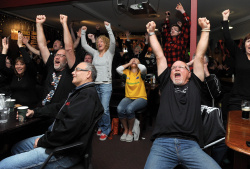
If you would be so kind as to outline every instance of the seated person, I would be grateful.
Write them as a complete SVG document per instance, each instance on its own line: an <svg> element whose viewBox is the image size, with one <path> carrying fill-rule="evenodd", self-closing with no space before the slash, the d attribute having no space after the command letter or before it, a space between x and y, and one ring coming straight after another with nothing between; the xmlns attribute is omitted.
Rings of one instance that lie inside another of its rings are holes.
<svg viewBox="0 0 250 169"><path fill-rule="evenodd" d="M155 34L155 28L156 26L154 22L150 22L146 25L149 36L149 42L156 56L157 62L157 67L161 94L160 103L154 130L152 134L151 140L154 141L144 169L158 169L175 168L179 163L189 168L215 169L220 168L214 160L199 147L203 146L202 122L201 111L201 87L204 80L204 61L203 57L208 45L210 26L209 21L205 18L199 18L198 22L202 30L199 42L196 51L196 55L193 66L193 74L189 69L185 62L179 61L174 62L171 68L168 65L167 60L159 43Z"/></svg>
<svg viewBox="0 0 250 169"><path fill-rule="evenodd" d="M74 87L72 83L72 76L71 74L74 69L76 65L75 56L74 52L72 39L68 29L67 23L67 19L68 19L66 15L60 15L60 21L62 25L63 29L65 49L59 49L56 53L54 58L50 53L47 47L45 36L43 30L43 24L46 20L46 17L43 15L37 15L36 21L37 31L37 37L38 45L40 49L41 55L47 71L47 75L44 86L43 97L41 103L43 107L37 107L32 110L27 110L33 115L34 113L36 117L49 117L54 118L62 105L66 99L69 93ZM58 103L61 103L61 105L58 106Z"/></svg>
<svg viewBox="0 0 250 169"><path fill-rule="evenodd" d="M15 61L14 69L10 67L9 69L6 65L6 56L9 46L5 37L2 41L3 50L2 51L2 56L0 56L0 62L1 66L0 67L1 71L5 72L6 75L11 78L10 88L11 92L11 98L16 99L16 103L19 104L33 108L37 105L38 101L38 97L36 93L36 87L35 89L36 83L36 68L33 62L26 51L22 46L22 42L23 36L21 33L18 33L18 37L17 44L22 55L22 57L17 57Z"/></svg>
<svg viewBox="0 0 250 169"><path fill-rule="evenodd" d="M92 63L93 57L90 53L86 53L84 58L84 62Z"/></svg>
<svg viewBox="0 0 250 169"><path fill-rule="evenodd" d="M117 68L117 72L121 75L123 75L126 80L125 87L125 98L122 99L117 108L118 116L123 126L124 130L124 132L120 139L121 141L132 142L133 140L133 135L132 130L134 125L135 117L135 111L139 110L147 106L147 96L144 81L146 73L146 68L144 65L140 64L139 60L136 58L132 58L130 62ZM129 66L129 69L125 69L128 68Z"/></svg>
<svg viewBox="0 0 250 169"><path fill-rule="evenodd" d="M58 113L54 122L46 133L42 135L29 138L22 141L16 144L12 149L13 156L3 159L0 163L0 168L29 168L36 167L40 168L43 163L49 155L45 151L50 148L54 148L79 141L83 141L85 143L84 146L71 153L70 152L56 156L52 156L52 160L49 161L47 165L48 168L68 168L74 165L79 162L84 154L88 141L88 137L89 129L98 116L103 113L103 108L96 91L94 81L96 77L96 70L94 66L90 63L82 62L76 66L75 71L72 72L73 78L72 82L76 87L69 96L64 105L63 105Z"/></svg>

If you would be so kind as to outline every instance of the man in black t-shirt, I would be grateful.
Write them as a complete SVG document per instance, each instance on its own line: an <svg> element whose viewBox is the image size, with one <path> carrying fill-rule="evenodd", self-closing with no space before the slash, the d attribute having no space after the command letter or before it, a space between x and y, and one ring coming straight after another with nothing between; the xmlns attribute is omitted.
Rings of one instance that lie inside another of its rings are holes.
<svg viewBox="0 0 250 169"><path fill-rule="evenodd" d="M28 110L29 116L33 116L35 112L35 116L44 117L54 117L59 110L58 110L64 102L71 91L74 87L72 83L72 76L71 74L74 69L76 64L75 61L75 57L73 45L74 44L70 43L72 39L68 29L67 22L67 16L63 15L60 15L60 21L62 25L64 34L64 39L65 49L59 49L56 53L54 58L50 53L47 47L46 41L43 30L43 24L46 19L45 15L37 15L36 21L37 31L37 38L38 44L43 60L48 72L44 87L43 97L42 103L43 107L41 108L39 107L33 110Z"/></svg>
<svg viewBox="0 0 250 169"><path fill-rule="evenodd" d="M160 103L155 128L152 135L153 144L144 169L160 169L173 168L179 164L185 165L189 168L199 168L216 169L221 167L199 147L203 145L202 134L202 129L201 112L200 108L201 104L201 96L200 98L201 85L204 80L204 61L203 57L208 45L210 26L209 21L205 18L201 18L197 21L202 29L200 40L197 47L195 60L193 66L193 73L191 73L185 62L177 61L169 68L161 47L154 32L156 26L154 22L150 22L146 25L150 38L150 44L156 56L157 62L157 67L160 85L160 90L161 94Z"/></svg>

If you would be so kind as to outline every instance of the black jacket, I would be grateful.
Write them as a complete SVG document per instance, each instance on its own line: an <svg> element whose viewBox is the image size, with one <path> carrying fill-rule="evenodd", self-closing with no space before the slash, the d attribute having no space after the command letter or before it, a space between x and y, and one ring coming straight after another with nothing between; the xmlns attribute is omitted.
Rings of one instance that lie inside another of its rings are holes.
<svg viewBox="0 0 250 169"><path fill-rule="evenodd" d="M39 139L38 143L38 147L53 148L76 142L77 141L82 141L87 144L90 138L86 137L90 135L88 130L98 116L103 113L103 107L100 101L97 93L95 87L94 83L90 83L80 87L79 89L77 88L70 93L68 98L65 103L61 108L57 115L53 126L52 131L48 131ZM77 152L83 152L87 146L85 145Z"/></svg>
<svg viewBox="0 0 250 169"><path fill-rule="evenodd" d="M214 100L220 96L221 92L221 85L219 79L214 74L210 74L210 76L206 77L204 81L204 84L201 95L201 103L202 105L206 105L212 107L217 106L215 105L214 104Z"/></svg>

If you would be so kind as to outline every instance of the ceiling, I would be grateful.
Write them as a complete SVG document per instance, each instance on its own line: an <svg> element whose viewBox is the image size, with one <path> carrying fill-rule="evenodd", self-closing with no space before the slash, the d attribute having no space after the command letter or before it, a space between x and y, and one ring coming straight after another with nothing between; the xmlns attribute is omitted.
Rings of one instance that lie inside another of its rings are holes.
<svg viewBox="0 0 250 169"><path fill-rule="evenodd" d="M59 21L59 14L64 14L69 16L69 22L74 22L74 29L76 30L85 24L88 28L88 32L95 32L95 24L101 24L101 32L105 32L103 21L105 20L111 23L113 31L122 32L128 30L134 34L140 32L145 32L145 25L151 20L155 21L159 29L165 17L165 11L169 10L171 13L171 23L176 23L179 19L180 13L175 10L177 3L181 2L186 11L190 16L191 1L185 0L149 0L150 4L154 7L159 17L148 17L148 15L128 15L117 8L117 0L83 0L73 1L65 0L68 2L62 2L43 4L1 9L5 12L12 14L17 15L29 20L35 21L36 15L42 14L46 15L46 23L47 25L61 29L61 25ZM250 4L250 0L198 0L198 17L207 17L210 21L212 27L212 31L211 35L216 39L220 39L221 35L221 28L220 23L222 19L221 12L226 9L230 9L232 13L230 16L230 23L234 28L231 32L233 38L238 39L242 38L249 32L250 24L250 14L249 10ZM126 4L133 4L148 0L119 0Z"/></svg>

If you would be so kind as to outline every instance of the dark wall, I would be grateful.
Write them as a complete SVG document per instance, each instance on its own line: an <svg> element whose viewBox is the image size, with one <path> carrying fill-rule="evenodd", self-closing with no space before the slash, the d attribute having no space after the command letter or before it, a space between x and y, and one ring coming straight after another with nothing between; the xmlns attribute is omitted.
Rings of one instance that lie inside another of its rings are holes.
<svg viewBox="0 0 250 169"><path fill-rule="evenodd" d="M0 34L1 40L3 37L7 37L11 35L11 29L16 29L19 31L36 31L36 23L34 22L23 19L16 16L13 16L9 14L3 13L5 12L0 12ZM49 39L50 43L48 43L48 48L52 48L53 44L53 43L56 39L63 40L62 35L63 35L62 30L60 30L44 25L44 31L47 42ZM10 40L9 52L8 55L13 59L14 59L18 56L19 56L18 48L16 44L18 42L15 40ZM2 46L2 42L1 41L0 46ZM34 21L35 19L36 15L35 17L34 15Z"/></svg>

